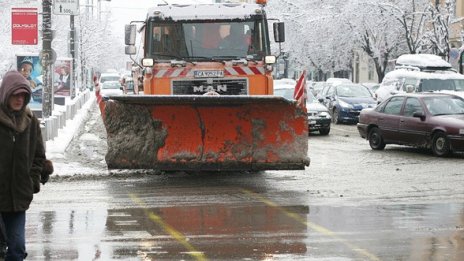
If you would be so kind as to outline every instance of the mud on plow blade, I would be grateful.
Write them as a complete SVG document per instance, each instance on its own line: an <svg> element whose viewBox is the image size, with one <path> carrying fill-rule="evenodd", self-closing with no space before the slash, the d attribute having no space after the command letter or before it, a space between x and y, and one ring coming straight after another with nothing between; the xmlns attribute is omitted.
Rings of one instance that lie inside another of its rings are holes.
<svg viewBox="0 0 464 261"><path fill-rule="evenodd" d="M227 171L234 170L290 170L303 169L309 165L308 151L308 133L307 114L293 102L280 97L270 96L155 96L113 96L100 104L107 133L108 150L106 160L109 169L138 169Z"/></svg>

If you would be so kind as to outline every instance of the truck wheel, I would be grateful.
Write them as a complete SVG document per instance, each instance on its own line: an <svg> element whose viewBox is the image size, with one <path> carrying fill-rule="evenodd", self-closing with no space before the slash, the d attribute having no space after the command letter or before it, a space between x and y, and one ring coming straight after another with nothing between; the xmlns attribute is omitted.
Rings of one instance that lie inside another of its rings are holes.
<svg viewBox="0 0 464 261"><path fill-rule="evenodd" d="M373 127L369 132L368 138L370 147L374 150L382 150L384 149L386 145L384 141L380 131L377 127Z"/></svg>
<svg viewBox="0 0 464 261"><path fill-rule="evenodd" d="M432 142L432 151L434 155L441 157L447 156L450 152L450 146L449 141L444 132L438 132L434 134Z"/></svg>

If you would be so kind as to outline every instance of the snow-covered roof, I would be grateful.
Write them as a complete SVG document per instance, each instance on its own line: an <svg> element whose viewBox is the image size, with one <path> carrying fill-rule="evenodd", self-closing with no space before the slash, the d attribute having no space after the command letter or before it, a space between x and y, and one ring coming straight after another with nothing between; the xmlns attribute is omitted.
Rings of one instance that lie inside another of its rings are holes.
<svg viewBox="0 0 464 261"><path fill-rule="evenodd" d="M158 16L165 19L170 18L174 20L194 20L224 19L245 19L250 17L251 15L262 14L263 10L261 6L257 4L237 3L215 3L213 4L195 4L173 5L159 5L153 8L149 9L148 17Z"/></svg>
<svg viewBox="0 0 464 261"><path fill-rule="evenodd" d="M444 60L439 56L431 54L406 54L399 57L398 57L396 61L396 65L414 66L417 67L422 68L439 67L446 68L450 68L453 66Z"/></svg>
<svg viewBox="0 0 464 261"><path fill-rule="evenodd" d="M432 72L414 71L403 69L397 69L386 74L384 80L397 79L403 78L426 79L443 79L441 80L450 79L455 79L464 80L464 75L457 73L453 71L438 71Z"/></svg>

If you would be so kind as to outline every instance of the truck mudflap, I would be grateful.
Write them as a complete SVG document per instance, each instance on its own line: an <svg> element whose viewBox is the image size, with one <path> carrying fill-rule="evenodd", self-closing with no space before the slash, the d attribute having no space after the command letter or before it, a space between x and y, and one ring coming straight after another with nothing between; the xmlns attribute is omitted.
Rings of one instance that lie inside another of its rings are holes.
<svg viewBox="0 0 464 261"><path fill-rule="evenodd" d="M211 171L246 170L293 170L304 169L310 162L307 152L308 148L308 128L306 112L292 101L277 96L163 96L144 95L140 96L113 96L108 99L100 99L99 103L107 133L108 150L106 160L109 169L141 169Z"/></svg>

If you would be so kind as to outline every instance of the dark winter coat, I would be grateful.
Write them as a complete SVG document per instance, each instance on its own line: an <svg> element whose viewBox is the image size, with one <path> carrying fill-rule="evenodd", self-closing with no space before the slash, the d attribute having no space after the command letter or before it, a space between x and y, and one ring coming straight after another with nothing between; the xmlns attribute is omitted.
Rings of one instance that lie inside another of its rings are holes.
<svg viewBox="0 0 464 261"><path fill-rule="evenodd" d="M33 197L33 193L40 191L40 179L43 163L45 160L45 152L39 122L26 105L29 101L31 96L31 90L28 81L19 72L11 71L5 74L0 87L0 212L24 211L28 209ZM25 101L25 105L21 111L17 112L12 112L8 107L8 99L17 89L25 89L27 93Z"/></svg>

